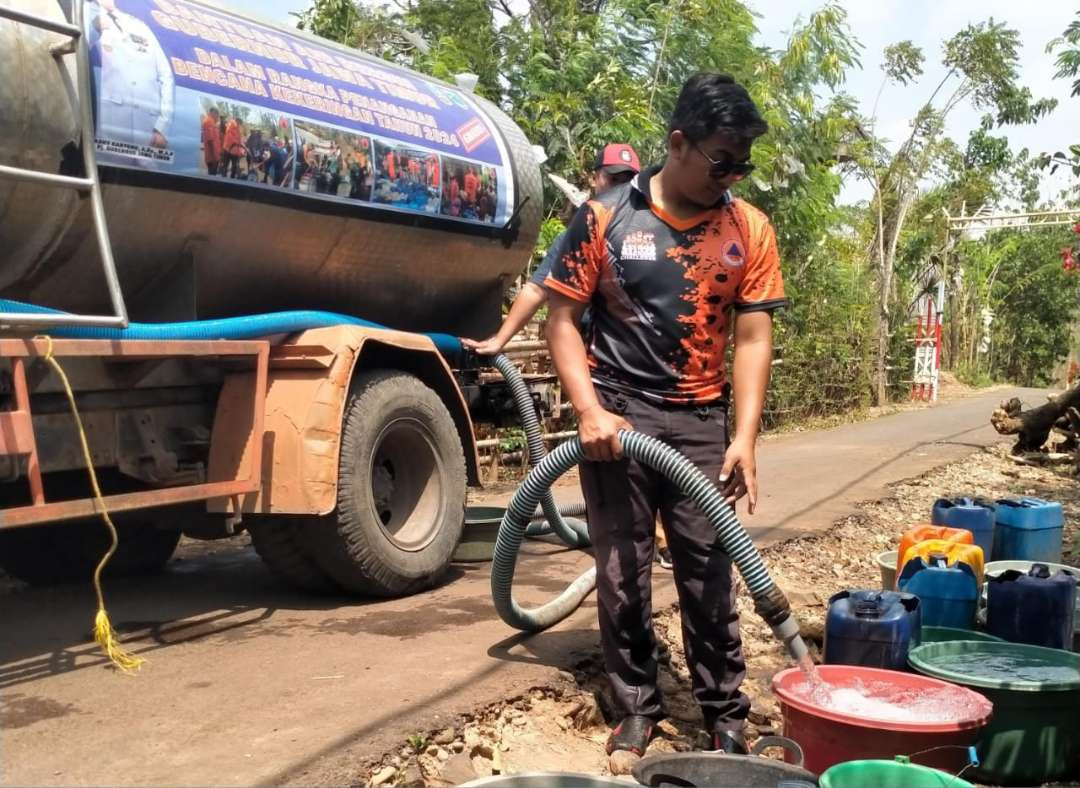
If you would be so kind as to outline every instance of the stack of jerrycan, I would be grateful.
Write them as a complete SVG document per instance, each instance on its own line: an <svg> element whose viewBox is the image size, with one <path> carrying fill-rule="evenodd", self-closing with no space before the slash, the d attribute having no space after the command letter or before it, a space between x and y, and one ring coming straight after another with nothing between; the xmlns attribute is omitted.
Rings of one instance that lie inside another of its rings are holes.
<svg viewBox="0 0 1080 788"><path fill-rule="evenodd" d="M903 592L913 594L920 599L922 625L971 630L974 626L983 575L983 553L981 548L972 544L973 538L969 530L938 527L939 533L935 535L932 527L922 526L905 533L901 542L898 581L898 589Z"/></svg>
<svg viewBox="0 0 1080 788"><path fill-rule="evenodd" d="M897 554L897 577L901 573L906 562L905 557L910 548L922 542L933 540L970 545L974 544L972 533L966 529L927 524L919 524L902 533L900 544Z"/></svg>
<svg viewBox="0 0 1080 788"><path fill-rule="evenodd" d="M996 521L992 557L994 561L1017 560L1057 563L1061 562L1064 518L1061 503L1023 496L1016 499L1005 499L996 501Z"/></svg>
<svg viewBox="0 0 1080 788"><path fill-rule="evenodd" d="M1006 571L988 581L986 626L988 632L1011 642L1067 650L1072 647L1077 586L1076 577L1061 570L1052 573L1045 564L1035 563L1027 574L1014 570Z"/></svg>
<svg viewBox="0 0 1080 788"><path fill-rule="evenodd" d="M908 650L919 645L921 627L920 600L911 594L883 591L850 590L839 592L830 598L825 627L824 660L826 664L843 664L894 670L906 670Z"/></svg>
<svg viewBox="0 0 1080 788"><path fill-rule="evenodd" d="M932 505L932 522L936 525L949 526L970 531L973 537L973 543L982 548L984 559L988 560L992 554L994 539L996 508L994 502L976 497L962 496L951 498L940 498Z"/></svg>

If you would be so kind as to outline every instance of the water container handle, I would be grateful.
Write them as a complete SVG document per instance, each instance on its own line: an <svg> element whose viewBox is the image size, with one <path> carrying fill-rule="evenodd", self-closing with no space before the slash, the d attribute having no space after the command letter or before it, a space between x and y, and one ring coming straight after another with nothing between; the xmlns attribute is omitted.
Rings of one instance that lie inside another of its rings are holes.
<svg viewBox="0 0 1080 788"><path fill-rule="evenodd" d="M881 610L882 592L875 592L856 602L855 607L855 615L860 618L878 618L881 614Z"/></svg>
<svg viewBox="0 0 1080 788"><path fill-rule="evenodd" d="M766 749L773 747L779 747L790 753L794 759L793 765L797 767L803 767L804 761L804 752L800 745L795 741L787 737L775 735L761 737L757 741L749 753L753 756L759 756Z"/></svg>
<svg viewBox="0 0 1080 788"><path fill-rule="evenodd" d="M1029 570L1028 575L1031 577L1041 579L1048 579L1051 575L1049 567L1046 564L1035 562Z"/></svg>
<svg viewBox="0 0 1080 788"><path fill-rule="evenodd" d="M928 566L941 567L946 567L948 566L946 554L939 552L932 552L927 557L928 561L927 562Z"/></svg>

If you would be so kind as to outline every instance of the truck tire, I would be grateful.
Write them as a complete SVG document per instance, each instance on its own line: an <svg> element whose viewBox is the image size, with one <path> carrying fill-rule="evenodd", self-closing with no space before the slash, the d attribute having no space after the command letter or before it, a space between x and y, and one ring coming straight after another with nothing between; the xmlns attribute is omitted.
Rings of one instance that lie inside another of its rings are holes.
<svg viewBox="0 0 1080 788"><path fill-rule="evenodd" d="M246 522L255 550L274 575L291 585L302 590L323 593L329 593L340 589L310 556L308 550L299 535L299 529L303 528L306 518L279 516L252 517Z"/></svg>
<svg viewBox="0 0 1080 788"><path fill-rule="evenodd" d="M107 549L109 542L108 531L100 519L84 520L0 531L0 565L8 574L36 586L89 582L96 566ZM116 522L119 538L118 547L105 569L105 577L115 577L148 574L161 569L173 555L181 536L180 530L158 528L143 522Z"/></svg>
<svg viewBox="0 0 1080 788"><path fill-rule="evenodd" d="M408 595L433 585L447 568L463 530L466 490L466 474L462 445L451 414L435 392L414 375L393 371L372 371L356 376L345 410L341 440L336 511L305 526L300 533L316 562L345 590L356 594L386 597Z"/></svg>

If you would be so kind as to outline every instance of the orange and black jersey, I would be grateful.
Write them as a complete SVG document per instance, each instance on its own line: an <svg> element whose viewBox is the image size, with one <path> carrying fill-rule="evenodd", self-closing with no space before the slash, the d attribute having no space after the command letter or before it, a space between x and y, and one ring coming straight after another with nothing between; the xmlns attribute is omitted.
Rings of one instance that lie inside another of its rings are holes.
<svg viewBox="0 0 1080 788"><path fill-rule="evenodd" d="M652 204L649 186L656 169L641 172L634 180L586 203L577 213L566 234L545 286L561 295L591 305L592 315L586 340L593 381L599 385L659 402L690 404L708 403L723 396L726 381L725 354L732 311L773 310L786 304L774 230L765 214L743 201L729 198L689 220L678 220Z"/></svg>

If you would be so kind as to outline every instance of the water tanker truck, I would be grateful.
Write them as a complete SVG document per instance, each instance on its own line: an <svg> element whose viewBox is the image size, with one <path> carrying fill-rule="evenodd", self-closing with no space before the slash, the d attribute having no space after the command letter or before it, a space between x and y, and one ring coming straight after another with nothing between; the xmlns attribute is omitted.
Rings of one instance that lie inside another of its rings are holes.
<svg viewBox="0 0 1080 788"><path fill-rule="evenodd" d="M298 587L388 596L411 593L430 585L448 564L462 531L467 485L480 483L474 423L510 402L486 386L455 338L493 332L505 291L528 261L538 233L542 202L539 164L522 131L498 108L470 92L296 31L279 29L194 0L18 0L0 9L0 350L0 566L17 577L39 583L86 579L109 541L98 517L104 502L121 531L114 572L141 572L163 566L183 534L212 539L248 530L259 553L275 572ZM91 495L76 419L51 357L66 371L104 499Z"/></svg>

